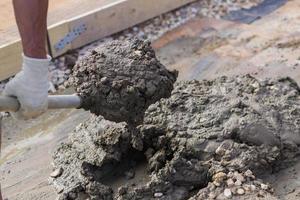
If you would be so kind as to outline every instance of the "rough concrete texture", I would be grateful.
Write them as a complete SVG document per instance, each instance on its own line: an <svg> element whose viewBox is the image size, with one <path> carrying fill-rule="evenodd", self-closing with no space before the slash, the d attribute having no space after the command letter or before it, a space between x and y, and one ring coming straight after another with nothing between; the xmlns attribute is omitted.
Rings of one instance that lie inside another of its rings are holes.
<svg viewBox="0 0 300 200"><path fill-rule="evenodd" d="M63 172L55 178L54 185L58 192L58 193L62 193L62 199L79 199L88 194L93 199L112 199L112 190L108 187L96 181L108 177L115 167L119 165L131 150L131 142L133 142L125 123L116 123L105 120L102 116L92 116L89 120L77 127L75 131L70 136L70 142L61 145L54 154L54 165Z"/></svg>
<svg viewBox="0 0 300 200"><path fill-rule="evenodd" d="M256 177L276 170L281 166L293 161L294 156L298 154L298 147L300 139L300 89L294 81L288 78L259 81L250 76L241 76L233 78L223 77L209 81L189 81L176 83L170 98L161 100L147 108L143 124L138 127L139 134L133 133L124 123L118 124L107 121L100 117L94 117L79 127L70 137L70 142L61 146L55 154L54 159L55 168L63 171L61 175L52 179L53 183L61 194L61 199L81 199L78 195L85 195L91 199L116 199L120 200L143 199L179 200L188 199L254 199L258 197L268 199L277 199L272 194L272 188ZM143 153L147 161L150 180L147 184L122 185L114 194L109 184L105 184L105 179L113 172L124 170L124 164L132 169L131 161L139 162L134 155L139 155Z"/></svg>
<svg viewBox="0 0 300 200"><path fill-rule="evenodd" d="M74 85L78 94L83 98L83 108L89 110L97 115L102 115L106 119L117 122L126 122L138 124L142 122L144 112L148 106L162 98L166 98L170 96L175 81L177 77L177 71L168 71L157 59L154 51L151 46L150 42L146 42L136 39L125 41L110 41L93 50L91 54L80 60L74 67L72 78L70 78L69 84Z"/></svg>

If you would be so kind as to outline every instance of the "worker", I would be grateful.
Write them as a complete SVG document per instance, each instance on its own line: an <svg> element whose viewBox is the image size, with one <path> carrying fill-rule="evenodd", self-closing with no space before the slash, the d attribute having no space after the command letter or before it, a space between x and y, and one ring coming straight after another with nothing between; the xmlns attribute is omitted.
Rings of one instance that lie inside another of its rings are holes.
<svg viewBox="0 0 300 200"><path fill-rule="evenodd" d="M46 46L47 34L47 22L48 0L12 0L13 4L16 21L21 38L23 50L22 59L23 59L21 71L11 80L7 83L3 93L4 95L16 97L19 101L21 106L19 111L17 113L17 117L21 117L27 119L36 117L46 111L48 104L47 100L49 84L48 79L48 66L51 58L47 54ZM0 200L2 200L1 190L0 192Z"/></svg>
<svg viewBox="0 0 300 200"><path fill-rule="evenodd" d="M47 108L47 99L49 86L48 77L48 68L51 57L47 55L46 45L47 35L47 22L48 0L13 0L14 11L17 24L21 38L23 49L22 59L23 59L21 71L10 81L5 85L4 94L8 96L14 96L19 100L21 107L17 115L27 119L36 117L44 112Z"/></svg>

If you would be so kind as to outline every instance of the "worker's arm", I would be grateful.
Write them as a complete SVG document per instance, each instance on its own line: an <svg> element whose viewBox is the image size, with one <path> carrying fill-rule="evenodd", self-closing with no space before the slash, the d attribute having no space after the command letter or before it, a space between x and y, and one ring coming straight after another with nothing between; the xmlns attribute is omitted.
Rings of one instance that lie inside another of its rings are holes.
<svg viewBox="0 0 300 200"><path fill-rule="evenodd" d="M47 100L49 84L48 81L48 67L50 59L47 55L46 48L47 18L48 0L13 0L14 9L15 15L23 46L23 60L22 69L6 86L4 93L5 95L17 97L21 105L20 113L19 111L18 114L25 118L30 118L38 116L46 110L47 106Z"/></svg>
<svg viewBox="0 0 300 200"><path fill-rule="evenodd" d="M13 4L14 8L15 16L19 31L21 36L24 54L28 57L45 59L47 54L46 51L46 44L47 24L47 20L48 0L13 0Z"/></svg>

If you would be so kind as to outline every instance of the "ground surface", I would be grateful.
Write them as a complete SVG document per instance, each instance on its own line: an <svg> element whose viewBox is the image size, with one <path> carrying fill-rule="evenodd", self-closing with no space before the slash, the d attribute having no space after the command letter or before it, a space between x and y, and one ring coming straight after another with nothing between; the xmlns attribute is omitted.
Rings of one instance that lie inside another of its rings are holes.
<svg viewBox="0 0 300 200"><path fill-rule="evenodd" d="M171 69L179 69L179 79L210 79L222 75L232 75L249 73L259 78L281 76L292 76L300 85L300 32L296 32L300 29L300 2L296 0L291 0L287 4L271 14L249 25L229 22L228 21L196 18L182 26L166 34L160 39L154 43L159 57L163 63ZM24 128L24 122L16 122L9 118L3 120L4 147L3 145L0 172L1 182L5 195L10 199L37 199L50 200L55 199L55 192L46 180L51 172L51 153L57 144L66 139L69 132L86 119L89 114L79 110L65 110L48 113ZM298 163L263 179L270 181L278 198L292 200L300 198L300 158Z"/></svg>

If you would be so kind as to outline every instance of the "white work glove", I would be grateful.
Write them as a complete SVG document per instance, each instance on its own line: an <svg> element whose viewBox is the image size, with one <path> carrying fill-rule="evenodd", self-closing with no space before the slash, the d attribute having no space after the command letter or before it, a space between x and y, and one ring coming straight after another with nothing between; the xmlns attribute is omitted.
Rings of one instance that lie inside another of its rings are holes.
<svg viewBox="0 0 300 200"><path fill-rule="evenodd" d="M20 103L21 106L18 112L12 113L16 118L29 119L34 118L40 115L47 110L48 104L48 99L47 101L49 85L48 78L48 68L51 58L49 55L47 59L40 59L30 58L23 55L23 62L22 69L12 80L7 83L3 93L4 95L16 97Z"/></svg>

